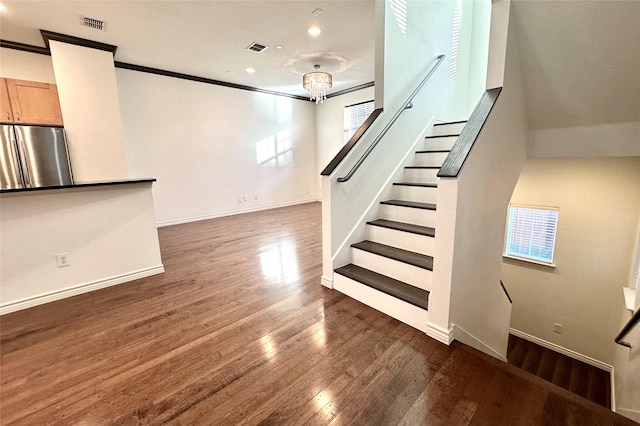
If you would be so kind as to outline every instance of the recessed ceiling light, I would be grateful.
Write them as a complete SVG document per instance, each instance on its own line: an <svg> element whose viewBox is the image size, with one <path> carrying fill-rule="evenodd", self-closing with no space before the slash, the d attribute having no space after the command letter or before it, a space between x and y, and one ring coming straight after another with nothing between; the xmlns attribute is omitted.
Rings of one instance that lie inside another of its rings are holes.
<svg viewBox="0 0 640 426"><path fill-rule="evenodd" d="M0 3L0 11L1 11L5 10L5 6L4 5Z"/></svg>
<svg viewBox="0 0 640 426"><path fill-rule="evenodd" d="M249 68L246 68L246 72L251 74L255 73L255 69L251 67L247 67Z"/></svg>
<svg viewBox="0 0 640 426"><path fill-rule="evenodd" d="M281 45L276 45L276 49L283 49L283 46Z"/></svg>
<svg viewBox="0 0 640 426"><path fill-rule="evenodd" d="M308 29L308 33L313 36L316 36L320 34L321 33L321 29L320 28L316 26L313 26Z"/></svg>

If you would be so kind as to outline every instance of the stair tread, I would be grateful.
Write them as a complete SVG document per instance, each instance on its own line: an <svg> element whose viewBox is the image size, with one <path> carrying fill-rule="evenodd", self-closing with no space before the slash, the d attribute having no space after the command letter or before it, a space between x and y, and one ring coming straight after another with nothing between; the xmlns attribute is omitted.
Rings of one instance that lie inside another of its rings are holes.
<svg viewBox="0 0 640 426"><path fill-rule="evenodd" d="M439 169L442 167L440 166L417 166L413 165L415 166L405 166L405 169Z"/></svg>
<svg viewBox="0 0 640 426"><path fill-rule="evenodd" d="M435 230L434 228L406 223L382 219L378 219L373 221L367 222L367 224L402 231L430 237L435 237Z"/></svg>
<svg viewBox="0 0 640 426"><path fill-rule="evenodd" d="M449 150L420 150L416 151L416 154L437 153L447 153L451 151Z"/></svg>
<svg viewBox="0 0 640 426"><path fill-rule="evenodd" d="M335 272L346 277L354 280L389 295L426 310L428 309L428 303L429 291L424 290L370 270L353 264L347 265L336 269Z"/></svg>
<svg viewBox="0 0 640 426"><path fill-rule="evenodd" d="M430 210L436 210L436 204L430 203L426 203L411 201L392 199L390 200L382 201L381 204L399 206L403 207L416 208Z"/></svg>
<svg viewBox="0 0 640 426"><path fill-rule="evenodd" d="M435 135L425 136L425 139L444 138L453 137L457 137L460 135L458 134L448 134L446 135Z"/></svg>
<svg viewBox="0 0 640 426"><path fill-rule="evenodd" d="M426 255L374 242L369 240L365 240L351 245L351 247L365 251L418 267L429 270L433 270L433 257Z"/></svg>
<svg viewBox="0 0 640 426"><path fill-rule="evenodd" d="M409 182L406 181L402 182L394 182L393 185L400 186L425 187L436 188L438 184L434 183L416 182Z"/></svg>
<svg viewBox="0 0 640 426"><path fill-rule="evenodd" d="M434 127L437 126L450 125L454 124L467 123L467 120L458 120L460 121L446 122L436 123L435 122Z"/></svg>

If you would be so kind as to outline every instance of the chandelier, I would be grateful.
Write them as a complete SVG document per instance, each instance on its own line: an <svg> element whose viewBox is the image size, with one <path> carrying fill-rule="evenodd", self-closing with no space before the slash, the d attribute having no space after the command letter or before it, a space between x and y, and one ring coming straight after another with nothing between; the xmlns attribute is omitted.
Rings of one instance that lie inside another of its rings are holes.
<svg viewBox="0 0 640 426"><path fill-rule="evenodd" d="M326 98L326 91L332 87L332 77L329 73L317 71L304 74L303 79L303 86L309 93L311 101L315 100L315 104L322 103ZM320 65L315 65L314 68L319 71Z"/></svg>

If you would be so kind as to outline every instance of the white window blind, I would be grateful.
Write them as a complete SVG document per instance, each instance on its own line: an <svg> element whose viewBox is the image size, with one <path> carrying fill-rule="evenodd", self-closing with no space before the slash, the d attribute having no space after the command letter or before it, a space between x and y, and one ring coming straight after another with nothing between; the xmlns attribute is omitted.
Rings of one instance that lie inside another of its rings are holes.
<svg viewBox="0 0 640 426"><path fill-rule="evenodd" d="M630 280L629 287L633 289L637 289L640 284L640 230L639 228L636 243L636 248L633 260L631 273L630 276Z"/></svg>
<svg viewBox="0 0 640 426"><path fill-rule="evenodd" d="M374 110L374 101L372 100L366 102L344 107L344 143L347 143L348 141Z"/></svg>
<svg viewBox="0 0 640 426"><path fill-rule="evenodd" d="M558 216L558 209L550 207L537 207L510 204L505 249L505 255L547 264L553 264L553 260Z"/></svg>

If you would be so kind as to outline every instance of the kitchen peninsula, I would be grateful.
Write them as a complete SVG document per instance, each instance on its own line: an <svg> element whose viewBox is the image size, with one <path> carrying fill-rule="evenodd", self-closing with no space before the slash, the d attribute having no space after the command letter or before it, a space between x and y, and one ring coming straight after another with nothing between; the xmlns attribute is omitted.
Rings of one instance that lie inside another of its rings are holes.
<svg viewBox="0 0 640 426"><path fill-rule="evenodd" d="M0 314L6 313L164 272L161 258L152 197L152 185L155 179L125 179L117 180L78 183L64 186L0 190Z"/></svg>

